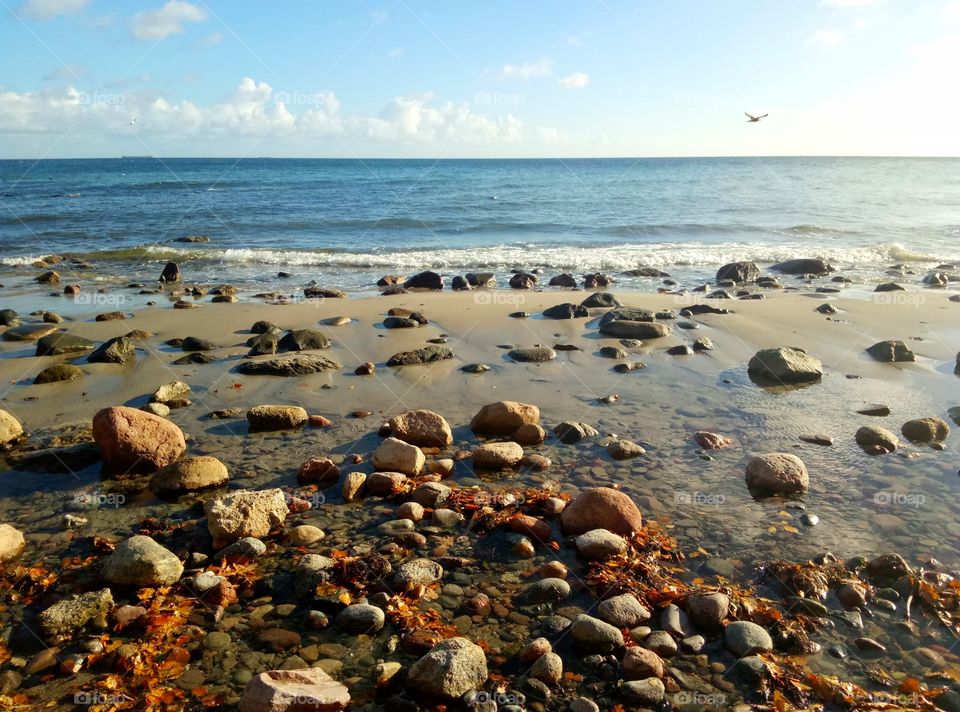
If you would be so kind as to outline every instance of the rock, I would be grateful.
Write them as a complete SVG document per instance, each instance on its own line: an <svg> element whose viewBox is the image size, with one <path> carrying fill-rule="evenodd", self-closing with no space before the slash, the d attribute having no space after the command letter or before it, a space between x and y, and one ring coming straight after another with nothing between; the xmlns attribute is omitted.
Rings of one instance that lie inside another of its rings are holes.
<svg viewBox="0 0 960 712"><path fill-rule="evenodd" d="M265 361L246 361L237 368L238 372L247 375L270 375L292 377L342 368L342 364L320 355L301 353L296 353Z"/></svg>
<svg viewBox="0 0 960 712"><path fill-rule="evenodd" d="M949 436L950 430L948 423L942 419L937 417L929 417L907 421L902 425L901 432L905 438L912 442L921 443L943 442Z"/></svg>
<svg viewBox="0 0 960 712"><path fill-rule="evenodd" d="M238 706L239 712L332 712L345 709L350 702L350 694L346 687L332 678L319 667L294 670L275 670L257 674L247 683Z"/></svg>
<svg viewBox="0 0 960 712"><path fill-rule="evenodd" d="M518 444L523 445L539 445L543 443L546 437L546 433L540 425L533 423L528 423L521 426L513 433L512 440Z"/></svg>
<svg viewBox="0 0 960 712"><path fill-rule="evenodd" d="M175 381L168 384L163 385L156 389L151 398L152 402L163 403L180 399L186 396L191 390L189 385L180 381Z"/></svg>
<svg viewBox="0 0 960 712"><path fill-rule="evenodd" d="M835 267L826 261L818 258L802 258L789 260L772 265L770 269L778 271L785 274L800 275L806 274L823 275L835 271Z"/></svg>
<svg viewBox="0 0 960 712"><path fill-rule="evenodd" d="M74 635L82 629L93 619L105 624L109 613L115 604L109 587L100 590L72 596L52 605L39 614L38 621L47 639L53 640Z"/></svg>
<svg viewBox="0 0 960 712"><path fill-rule="evenodd" d="M4 564L15 559L22 553L25 548L25 540L21 532L9 524L4 523L0 525L0 564Z"/></svg>
<svg viewBox="0 0 960 712"><path fill-rule="evenodd" d="M571 590L570 586L564 579L548 577L532 583L524 592L524 599L527 603L535 605L542 603L548 603L561 601L569 597Z"/></svg>
<svg viewBox="0 0 960 712"><path fill-rule="evenodd" d="M539 424L540 412L538 407L513 401L499 401L483 406L471 421L470 426L474 433L489 435L510 435L517 431L520 427L529 424Z"/></svg>
<svg viewBox="0 0 960 712"><path fill-rule="evenodd" d="M527 673L529 677L540 681L552 686L559 684L563 675L563 662L559 655L552 652L548 652L538 658L532 665Z"/></svg>
<svg viewBox="0 0 960 712"><path fill-rule="evenodd" d="M164 418L129 407L118 406L101 409L94 417L92 423L92 435L102 455L104 471L115 473L150 473L169 465L180 457L187 449L183 434L177 426Z"/></svg>
<svg viewBox="0 0 960 712"><path fill-rule="evenodd" d="M594 428L588 424L580 422L569 421L565 421L554 427L554 434L559 440L565 444L573 444L585 439L597 436L600 433Z"/></svg>
<svg viewBox="0 0 960 712"><path fill-rule="evenodd" d="M55 364L47 367L38 373L34 380L34 384L43 384L75 380L83 376L83 371L78 367L71 364Z"/></svg>
<svg viewBox="0 0 960 712"><path fill-rule="evenodd" d="M383 321L384 328L388 329L415 328L422 325L414 319L408 317L388 316Z"/></svg>
<svg viewBox="0 0 960 712"><path fill-rule="evenodd" d="M416 477L423 469L425 462L425 457L420 448L393 437L387 437L380 445L374 453L372 459L374 467L380 471L399 472Z"/></svg>
<svg viewBox="0 0 960 712"><path fill-rule="evenodd" d="M278 341L278 350L286 352L298 352L308 350L319 350L329 348L331 344L330 340L322 333L318 331L309 329L301 329L288 332Z"/></svg>
<svg viewBox="0 0 960 712"><path fill-rule="evenodd" d="M413 445L429 447L444 447L453 443L453 438L450 426L442 416L430 410L411 410L393 417L387 423L393 437Z"/></svg>
<svg viewBox="0 0 960 712"><path fill-rule="evenodd" d="M823 370L821 362L800 349L789 347L780 347L758 351L750 360L748 364L748 372L752 378L771 383L769 385L811 382L820 380L823 374Z"/></svg>
<svg viewBox="0 0 960 712"><path fill-rule="evenodd" d="M587 308L583 306L570 303L561 303L545 309L543 313L544 317L550 319L563 319L586 318L590 316Z"/></svg>
<svg viewBox="0 0 960 712"><path fill-rule="evenodd" d="M614 279L606 275L599 273L590 274L584 275L583 284L584 288L591 289L607 287L614 282Z"/></svg>
<svg viewBox="0 0 960 712"><path fill-rule="evenodd" d="M509 286L513 289L526 290L534 288L536 286L538 279L535 275L526 273L518 273L513 275L512 275L509 281Z"/></svg>
<svg viewBox="0 0 960 712"><path fill-rule="evenodd" d="M551 278L548 283L548 286L555 286L567 288L573 288L577 287L577 283L576 279L572 274L566 273L562 273Z"/></svg>
<svg viewBox="0 0 960 712"><path fill-rule="evenodd" d="M451 289L454 291L468 291L472 290L472 286L469 283L464 277L457 275L452 278L451 283Z"/></svg>
<svg viewBox="0 0 960 712"><path fill-rule="evenodd" d="M422 695L450 699L458 698L468 692L480 688L486 680L488 675L486 659L483 649L465 638L455 637L441 641L410 667L407 674L406 687L418 696Z"/></svg>
<svg viewBox="0 0 960 712"><path fill-rule="evenodd" d="M304 425L308 419L307 411L303 408L298 406L270 405L260 405L247 410L246 416L250 432L278 431L298 428Z"/></svg>
<svg viewBox="0 0 960 712"><path fill-rule="evenodd" d="M473 364L468 364L463 366L460 370L467 373L474 374L479 374L484 373L492 369L488 364L475 363Z"/></svg>
<svg viewBox="0 0 960 712"><path fill-rule="evenodd" d="M576 537L575 544L578 551L585 559L602 561L626 552L627 544L624 538L605 529L597 528L586 532Z"/></svg>
<svg viewBox="0 0 960 712"><path fill-rule="evenodd" d="M150 489L157 494L167 494L197 490L224 485L228 482L229 478L226 466L216 458L208 456L198 456L179 460L167 466L155 473L150 482Z"/></svg>
<svg viewBox="0 0 960 712"><path fill-rule="evenodd" d="M351 635L368 635L378 632L383 628L385 621L385 614L383 610L375 606L367 604L354 604L348 606L339 613L336 618L336 625Z"/></svg>
<svg viewBox="0 0 960 712"><path fill-rule="evenodd" d="M88 357L88 362L93 363L108 363L123 364L136 359L135 348L134 341L124 336L110 339L99 346Z"/></svg>
<svg viewBox="0 0 960 712"><path fill-rule="evenodd" d="M285 496L280 488L258 491L238 490L223 496L207 500L203 506L208 520L208 528L215 541L227 543L246 537L262 538L284 523L288 512Z"/></svg>
<svg viewBox="0 0 960 712"><path fill-rule="evenodd" d="M665 687L663 682L654 676L644 680L636 680L624 682L621 686L619 692L620 696L629 703L641 708L655 708L665 699Z"/></svg>
<svg viewBox="0 0 960 712"><path fill-rule="evenodd" d="M297 474L297 480L299 484L312 484L325 482L338 479L340 474L340 469L329 457L315 457L309 459L300 465Z"/></svg>
<svg viewBox="0 0 960 712"><path fill-rule="evenodd" d="M472 455L474 466L479 469L495 471L513 468L519 465L524 456L523 449L520 445L514 442L503 442L499 443L488 443L480 446L473 451Z"/></svg>
<svg viewBox="0 0 960 712"><path fill-rule="evenodd" d="M807 470L804 464L797 456L787 453L770 453L755 457L747 464L745 477L747 485L751 490L763 493L778 494L787 494L807 491L809 484L809 478Z"/></svg>
<svg viewBox="0 0 960 712"><path fill-rule="evenodd" d="M599 349L599 355L605 358L620 359L624 359L629 356L629 352L621 348L613 346L604 346Z"/></svg>
<svg viewBox="0 0 960 712"><path fill-rule="evenodd" d="M664 673L663 660L655 653L639 646L632 646L627 648L621 665L623 677L626 681L637 680L645 680L649 678L662 678Z"/></svg>
<svg viewBox="0 0 960 712"><path fill-rule="evenodd" d="M699 431L693 436L696 443L702 448L708 450L724 449L729 447L734 443L730 438L722 434L705 431Z"/></svg>
<svg viewBox="0 0 960 712"><path fill-rule="evenodd" d="M276 354L279 348L279 338L277 333L273 332L267 332L251 338L246 342L250 348L247 355L251 357L255 356Z"/></svg>
<svg viewBox="0 0 960 712"><path fill-rule="evenodd" d="M437 273L430 271L425 271L414 275L406 280L403 284L404 288L413 289L442 290L444 285L442 276Z"/></svg>
<svg viewBox="0 0 960 712"><path fill-rule="evenodd" d="M831 304L827 303L822 304L815 309L818 313L829 315L838 313L838 309Z"/></svg>
<svg viewBox="0 0 960 712"><path fill-rule="evenodd" d="M18 326L21 322L19 315L14 309L0 309L0 326L9 327Z"/></svg>
<svg viewBox="0 0 960 712"><path fill-rule="evenodd" d="M348 472L344 477L341 489L341 494L346 502L352 502L358 497L366 482L367 476L364 472Z"/></svg>
<svg viewBox="0 0 960 712"><path fill-rule="evenodd" d="M915 355L903 341L897 340L888 340L876 343L866 349L867 353L872 356L875 360L883 362L914 362L916 359Z"/></svg>
<svg viewBox="0 0 960 712"><path fill-rule="evenodd" d="M726 594L720 592L690 594L687 598L686 605L687 614L698 629L709 631L719 630L729 611L730 599Z"/></svg>
<svg viewBox="0 0 960 712"><path fill-rule="evenodd" d="M404 590L412 590L422 586L428 586L441 580L443 576L444 571L441 565L429 559L422 558L410 560L400 565L395 574L393 580L398 587Z"/></svg>
<svg viewBox="0 0 960 712"><path fill-rule="evenodd" d="M405 485L408 480L408 476L400 472L374 472L366 479L366 486L367 494L377 496L389 496L397 492Z"/></svg>
<svg viewBox="0 0 960 712"><path fill-rule="evenodd" d="M730 280L737 284L744 283L755 282L760 276L760 270L756 263L748 261L740 261L726 264L720 268L716 274L716 281L719 282L726 280Z"/></svg>
<svg viewBox="0 0 960 712"><path fill-rule="evenodd" d="M51 284L55 285L60 283L60 276L58 272L52 270L43 273L35 278L35 282L42 284Z"/></svg>
<svg viewBox="0 0 960 712"><path fill-rule="evenodd" d="M874 290L875 293L880 293L898 291L905 291L904 287L892 282L884 283L876 286Z"/></svg>
<svg viewBox="0 0 960 712"><path fill-rule="evenodd" d="M630 498L621 491L603 487L584 489L568 504L561 515L561 527L566 535L577 535L600 528L622 535L628 535L642 528L642 515Z"/></svg>
<svg viewBox="0 0 960 712"><path fill-rule="evenodd" d="M647 623L651 617L650 611L641 604L633 594L626 593L603 600L597 605L597 616L606 622L620 629L631 628Z"/></svg>
<svg viewBox="0 0 960 712"><path fill-rule="evenodd" d="M113 584L134 586L135 587L172 585L178 581L183 571L183 565L174 553L168 550L146 535L135 535L117 545L113 552L103 560L101 571L103 578Z"/></svg>
<svg viewBox="0 0 960 712"><path fill-rule="evenodd" d="M334 299L346 298L346 293L340 290L315 286L304 288L303 292L306 299L325 299L329 298Z"/></svg>
<svg viewBox="0 0 960 712"><path fill-rule="evenodd" d="M396 353L387 360L387 367L426 364L454 358L454 354L448 347L433 345L410 351Z"/></svg>
<svg viewBox="0 0 960 712"><path fill-rule="evenodd" d="M59 355L82 352L94 349L97 344L93 341L68 333L57 332L41 337L37 342L35 355L39 356L52 355Z"/></svg>
<svg viewBox="0 0 960 712"><path fill-rule="evenodd" d="M621 647L624 645L623 635L619 629L601 620L582 613L576 617L570 627L570 633L575 643L581 648L589 651L608 652Z"/></svg>
<svg viewBox="0 0 960 712"><path fill-rule="evenodd" d="M620 461L634 458L646 453L645 449L633 442L628 440L617 440L608 444L606 448L607 453L614 459Z"/></svg>
<svg viewBox="0 0 960 712"><path fill-rule="evenodd" d="M620 307L621 303L612 293L606 292L595 292L581 302L581 306L587 308L613 308Z"/></svg>
<svg viewBox="0 0 960 712"><path fill-rule="evenodd" d="M773 648L772 640L768 632L760 626L748 621L735 621L728 624L724 629L724 642L726 646L735 656L742 657L757 653L771 652Z"/></svg>
<svg viewBox="0 0 960 712"><path fill-rule="evenodd" d="M672 330L669 325L657 322L647 322L618 319L605 323L601 322L600 331L601 335L620 338L651 339L664 337L671 334Z"/></svg>
<svg viewBox="0 0 960 712"><path fill-rule="evenodd" d="M887 453L892 452L898 447L899 441L896 435L885 428L878 426L863 426L856 431L855 438L856 443L869 452Z"/></svg>
<svg viewBox="0 0 960 712"><path fill-rule="evenodd" d="M538 363L547 362L556 358L556 353L551 347L529 347L527 348L519 348L509 351L508 356L513 360L517 362Z"/></svg>
<svg viewBox="0 0 960 712"><path fill-rule="evenodd" d="M57 334L57 328L50 324L23 324L23 325L11 327L2 336L3 340L8 341L26 342L27 341L36 341L44 337Z"/></svg>
<svg viewBox="0 0 960 712"><path fill-rule="evenodd" d="M372 375L376 372L376 365L372 362L365 362L359 366L354 370L354 374L359 376Z"/></svg>
<svg viewBox="0 0 960 712"><path fill-rule="evenodd" d="M177 264L173 262L168 262L163 269L159 278L159 281L163 283L172 283L181 281L181 275L180 270Z"/></svg>

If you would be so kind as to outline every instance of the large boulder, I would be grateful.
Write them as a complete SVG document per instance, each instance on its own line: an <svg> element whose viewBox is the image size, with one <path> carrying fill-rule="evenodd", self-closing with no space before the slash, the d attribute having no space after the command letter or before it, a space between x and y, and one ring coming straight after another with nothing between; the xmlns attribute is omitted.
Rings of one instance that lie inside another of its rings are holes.
<svg viewBox="0 0 960 712"><path fill-rule="evenodd" d="M441 641L409 668L406 681L407 688L419 695L450 699L458 698L465 693L477 689L486 681L488 673L486 659L483 649L465 638L455 637Z"/></svg>
<svg viewBox="0 0 960 712"><path fill-rule="evenodd" d="M350 702L349 690L318 667L312 668L268 671L257 674L247 683L238 706L239 712L334 712L345 709Z"/></svg>
<svg viewBox="0 0 960 712"><path fill-rule="evenodd" d="M216 543L226 544L245 537L263 538L272 530L284 524L288 511L286 499L282 490L276 488L259 491L239 490L220 497L207 500L204 507L208 522L208 529Z"/></svg>
<svg viewBox="0 0 960 712"><path fill-rule="evenodd" d="M886 362L914 362L917 358L912 351L903 341L897 340L886 340L874 344L866 349L866 352L877 361Z"/></svg>
<svg viewBox="0 0 960 712"><path fill-rule="evenodd" d="M97 345L94 341L72 334L64 332L58 332L40 338L37 342L35 355L39 356L52 355L59 355L82 352L94 349Z"/></svg>
<svg viewBox="0 0 960 712"><path fill-rule="evenodd" d="M414 275L407 279L403 284L404 288L413 289L442 290L444 285L442 276L435 272L431 271L425 271Z"/></svg>
<svg viewBox="0 0 960 712"><path fill-rule="evenodd" d="M912 442L921 443L927 443L940 442L944 440L949 436L950 430L948 423L943 419L936 417L929 417L925 418L915 419L906 422L901 426L901 431L905 438Z"/></svg>
<svg viewBox="0 0 960 712"><path fill-rule="evenodd" d="M115 604L109 587L100 590L74 595L57 602L39 614L38 621L47 639L53 641L61 637L71 636L83 628L92 620L97 620L102 626L107 620L107 616Z"/></svg>
<svg viewBox="0 0 960 712"><path fill-rule="evenodd" d="M387 422L393 437L413 445L429 447L442 447L452 444L453 438L450 426L442 416L430 410L419 409L405 412L395 416Z"/></svg>
<svg viewBox="0 0 960 712"><path fill-rule="evenodd" d="M425 364L454 358L453 352L445 346L433 345L404 352L399 352L390 357L386 363L388 367Z"/></svg>
<svg viewBox="0 0 960 712"><path fill-rule="evenodd" d="M750 489L761 493L776 494L785 494L805 492L809 485L809 478L807 470L803 462L795 455L788 453L770 453L755 457L747 464L745 477L747 485Z"/></svg>
<svg viewBox="0 0 960 712"><path fill-rule="evenodd" d="M110 339L99 346L88 357L88 362L93 363L106 363L123 364L136 359L135 345L132 339L125 336L122 336Z"/></svg>
<svg viewBox="0 0 960 712"><path fill-rule="evenodd" d="M537 406L522 403L514 401L500 401L483 406L471 421L470 426L475 433L490 435L510 435L517 431L521 426L528 424L539 424L540 412Z"/></svg>
<svg viewBox="0 0 960 712"><path fill-rule="evenodd" d="M538 281L537 276L529 273L517 273L512 275L509 281L509 286L514 289L531 289L535 287Z"/></svg>
<svg viewBox="0 0 960 712"><path fill-rule="evenodd" d="M779 384L792 384L819 381L823 374L823 370L821 362L801 349L792 347L767 348L757 352L750 360L748 364L748 373L754 378L772 385Z"/></svg>
<svg viewBox="0 0 960 712"><path fill-rule="evenodd" d="M292 352L298 352L308 350L319 350L329 348L331 344L330 340L321 332L310 329L301 329L288 332L279 340L277 346L279 351Z"/></svg>
<svg viewBox="0 0 960 712"><path fill-rule="evenodd" d="M150 586L166 586L177 582L182 574L184 567L176 555L147 536L135 535L117 545L113 552L103 560L101 572L104 579L114 584L139 587Z"/></svg>
<svg viewBox="0 0 960 712"><path fill-rule="evenodd" d="M620 338L643 339L651 339L664 337L673 333L670 325L657 322L646 322L623 319L615 319L601 324L599 331L601 335Z"/></svg>
<svg viewBox="0 0 960 712"><path fill-rule="evenodd" d="M550 319L564 319L585 318L589 317L589 311L585 306L569 303L562 303L550 307L544 310L543 317Z"/></svg>
<svg viewBox="0 0 960 712"><path fill-rule="evenodd" d="M629 496L618 490L605 487L597 487L583 490L566 506L561 515L561 528L566 535L578 535L596 529L604 529L622 535L628 535L642 528L642 515Z"/></svg>
<svg viewBox="0 0 960 712"><path fill-rule="evenodd" d="M419 447L407 443L394 437L389 437L384 439L373 455L372 459L374 467L379 471L398 472L413 476L419 475L425 463L425 456Z"/></svg>
<svg viewBox="0 0 960 712"><path fill-rule="evenodd" d="M24 431L22 426L15 416L4 410L0 410L0 445L6 445L19 438L23 435Z"/></svg>
<svg viewBox="0 0 960 712"><path fill-rule="evenodd" d="M171 494L220 486L226 484L229 479L227 468L219 459L209 456L198 456L181 459L167 466L155 473L150 482L150 489L157 494Z"/></svg>
<svg viewBox="0 0 960 712"><path fill-rule="evenodd" d="M835 267L825 260L817 258L801 258L784 261L773 265L770 268L785 274L807 274L822 275L835 271Z"/></svg>
<svg viewBox="0 0 960 712"><path fill-rule="evenodd" d="M238 372L247 375L270 375L292 377L321 372L327 370L336 370L342 368L342 364L326 357L320 355L297 352L288 355L264 361L245 361L237 367Z"/></svg>
<svg viewBox="0 0 960 712"><path fill-rule="evenodd" d="M25 548L25 540L21 532L9 524L4 523L0 525L0 564L6 563L14 559L20 555Z"/></svg>
<svg viewBox="0 0 960 712"><path fill-rule="evenodd" d="M742 261L725 264L721 267L716 274L716 281L719 282L726 280L730 280L738 284L743 283L755 282L760 276L760 270L756 263L749 261Z"/></svg>
<svg viewBox="0 0 960 712"><path fill-rule="evenodd" d="M92 435L102 455L104 471L115 473L147 473L154 472L176 461L186 450L185 439L179 427L164 418L136 409L122 406L101 409L94 417L92 423Z"/></svg>
<svg viewBox="0 0 960 712"><path fill-rule="evenodd" d="M170 283L179 282L181 279L181 273L177 264L173 262L168 262L163 269L160 276L159 281L163 283Z"/></svg>

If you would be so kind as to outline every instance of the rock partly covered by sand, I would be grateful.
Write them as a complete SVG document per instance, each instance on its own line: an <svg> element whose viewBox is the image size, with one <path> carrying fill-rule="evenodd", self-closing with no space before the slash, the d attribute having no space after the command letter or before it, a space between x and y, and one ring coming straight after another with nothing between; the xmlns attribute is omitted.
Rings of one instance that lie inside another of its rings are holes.
<svg viewBox="0 0 960 712"><path fill-rule="evenodd" d="M5 563L14 559L22 553L25 547L25 540L22 533L17 529L9 524L5 523L0 524L0 563Z"/></svg>
<svg viewBox="0 0 960 712"><path fill-rule="evenodd" d="M262 538L266 536L271 530L283 524L289 511L283 491L277 488L259 491L239 490L220 497L210 499L205 502L204 508L208 521L208 528L215 541L221 543L228 543L244 537Z"/></svg>
<svg viewBox="0 0 960 712"><path fill-rule="evenodd" d="M453 438L450 426L442 416L430 410L419 409L405 412L391 418L387 424L393 437L413 445L429 447L442 447L452 444Z"/></svg>
<svg viewBox="0 0 960 712"><path fill-rule="evenodd" d="M118 585L145 586L159 586L170 585L178 581L183 571L183 566L177 556L147 536L135 535L117 545L113 552L103 560L101 572L105 580Z"/></svg>
<svg viewBox="0 0 960 712"><path fill-rule="evenodd" d="M806 491L809 485L809 478L807 470L803 462L795 455L788 453L770 453L755 457L747 464L745 477L748 488L762 493L779 494L786 494Z"/></svg>
<svg viewBox="0 0 960 712"><path fill-rule="evenodd" d="M321 355L298 352L288 355L263 361L246 361L237 368L238 372L247 375L269 375L291 377L305 375L330 370L336 370L342 368L342 364L338 362Z"/></svg>
<svg viewBox="0 0 960 712"><path fill-rule="evenodd" d="M540 416L540 409L536 406L513 401L499 401L483 406L471 421L470 426L475 433L490 435L511 435L523 426L529 424L539 424Z"/></svg>
<svg viewBox="0 0 960 712"><path fill-rule="evenodd" d="M157 494L169 494L188 491L192 491L224 485L228 482L229 478L226 466L219 459L209 456L199 456L181 459L156 472L150 481L150 489Z"/></svg>
<svg viewBox="0 0 960 712"><path fill-rule="evenodd" d="M486 659L482 648L465 638L457 637L441 641L409 668L406 683L407 688L420 694L450 699L459 697L465 693L479 688L486 680L488 675Z"/></svg>
<svg viewBox="0 0 960 712"><path fill-rule="evenodd" d="M629 496L618 490L605 487L598 487L581 491L564 509L561 515L561 527L566 535L577 535L596 529L604 529L622 535L627 535L642 528L642 515Z"/></svg>
<svg viewBox="0 0 960 712"><path fill-rule="evenodd" d="M886 362L914 362L917 358L912 351L903 341L897 340L886 340L874 344L866 349L866 352L877 361Z"/></svg>
<svg viewBox="0 0 960 712"><path fill-rule="evenodd" d="M823 376L823 370L821 362L801 349L793 347L778 347L758 351L750 360L748 364L748 372L752 377L775 384L786 384L818 381Z"/></svg>
<svg viewBox="0 0 960 712"><path fill-rule="evenodd" d="M344 709L350 702L349 690L318 667L293 670L273 670L257 674L247 683L238 706L239 712L333 712Z"/></svg>
<svg viewBox="0 0 960 712"><path fill-rule="evenodd" d="M396 353L387 360L386 365L390 367L398 366L426 364L454 358L454 354L448 347L434 345L410 351Z"/></svg>
<svg viewBox="0 0 960 712"><path fill-rule="evenodd" d="M116 473L153 472L177 460L187 450L183 434L175 424L161 417L122 405L103 409L94 416L92 423L93 437L102 455L104 470Z"/></svg>

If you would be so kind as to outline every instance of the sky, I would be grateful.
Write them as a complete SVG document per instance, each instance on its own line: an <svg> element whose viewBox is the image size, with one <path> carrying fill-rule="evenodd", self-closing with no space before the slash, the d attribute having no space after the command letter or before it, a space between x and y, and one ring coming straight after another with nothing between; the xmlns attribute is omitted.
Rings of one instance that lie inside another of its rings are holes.
<svg viewBox="0 0 960 712"><path fill-rule="evenodd" d="M112 157L118 155L276 157L512 157L790 155L881 155L960 156L960 0L556 0L549 2L386 0L377 2L318 0L0 0L0 158ZM744 112L770 115L760 123L747 123Z"/></svg>

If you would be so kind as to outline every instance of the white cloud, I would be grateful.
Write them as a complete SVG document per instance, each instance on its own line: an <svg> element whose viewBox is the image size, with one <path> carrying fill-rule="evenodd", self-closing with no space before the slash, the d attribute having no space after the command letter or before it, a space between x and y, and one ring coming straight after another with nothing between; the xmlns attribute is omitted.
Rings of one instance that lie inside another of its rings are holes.
<svg viewBox="0 0 960 712"><path fill-rule="evenodd" d="M402 47L396 47L387 52L387 58L390 60L395 60L401 58L405 53L405 49Z"/></svg>
<svg viewBox="0 0 960 712"><path fill-rule="evenodd" d="M27 0L20 8L20 14L33 20L49 20L62 15L73 14L80 11L88 4L89 0Z"/></svg>
<svg viewBox="0 0 960 712"><path fill-rule="evenodd" d="M821 4L825 6L833 7L842 9L846 9L862 7L866 7L877 3L879 0L821 0Z"/></svg>
<svg viewBox="0 0 960 712"><path fill-rule="evenodd" d="M78 79L86 75L87 71L86 67L82 65L69 64L65 64L57 69L47 73L42 76L42 81L53 81L65 79Z"/></svg>
<svg viewBox="0 0 960 712"><path fill-rule="evenodd" d="M558 80L558 84L565 90L580 89L584 88L590 83L589 75L583 72L575 72Z"/></svg>
<svg viewBox="0 0 960 712"><path fill-rule="evenodd" d="M221 43L223 39L223 36L221 32L213 32L205 37L200 42L201 46L211 46L216 45Z"/></svg>
<svg viewBox="0 0 960 712"><path fill-rule="evenodd" d="M813 43L828 47L835 47L840 45L844 40L844 34L838 30L819 29L812 35L811 40Z"/></svg>
<svg viewBox="0 0 960 712"><path fill-rule="evenodd" d="M172 34L184 32L184 23L204 21L208 16L205 10L184 0L170 0L160 8L156 10L138 12L133 19L133 33L140 40L161 40Z"/></svg>
<svg viewBox="0 0 960 712"><path fill-rule="evenodd" d="M506 64L498 71L498 76L503 79L515 79L525 81L550 75L553 67L553 60L544 57L535 61L521 64Z"/></svg>

